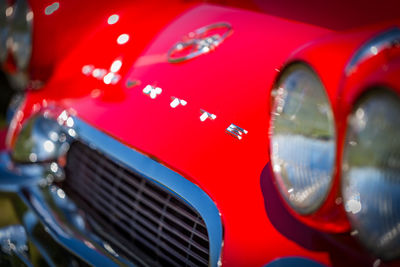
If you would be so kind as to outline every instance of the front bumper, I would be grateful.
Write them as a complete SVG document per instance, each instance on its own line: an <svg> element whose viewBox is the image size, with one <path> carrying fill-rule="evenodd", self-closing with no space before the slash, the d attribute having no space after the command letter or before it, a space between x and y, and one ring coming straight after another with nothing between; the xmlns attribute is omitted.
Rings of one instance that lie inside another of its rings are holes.
<svg viewBox="0 0 400 267"><path fill-rule="evenodd" d="M66 194L59 186L64 178L63 172L64 168L58 167L54 171L54 162L45 163L17 164L11 160L9 153L3 151L0 155L0 198L3 194L12 200L20 223L24 230L27 242L26 247L39 252L40 257L50 265L65 265L69 262L77 262L97 266L132 265L136 264L145 266L149 264L141 262L140 257L136 257L139 261L134 263L119 255L110 245L96 235L87 221L85 214ZM199 187L179 174L160 163L130 148L89 125L74 117L74 127L75 139L93 149L107 155L115 161L168 191L171 194L185 202L198 212L204 221L207 229L209 241L209 266L217 266L220 260L223 238L223 228L219 212L213 200ZM23 252L4 248L8 255L21 260L17 252ZM29 259L29 249L23 253ZM8 238L9 244L14 238ZM130 251L134 254L140 254L134 251Z"/></svg>
<svg viewBox="0 0 400 267"><path fill-rule="evenodd" d="M91 265L98 266L102 265L111 266L126 266L133 265L122 258L107 244L103 242L90 232L78 209L56 185L47 183L47 164L41 165L35 164L19 166L13 164L7 152L1 152L0 157L0 197L6 197L12 200L20 224L0 229L0 243L1 249L0 263L15 264L22 263L26 265L40 264L44 261L50 266L67 266L76 263L80 266Z"/></svg>

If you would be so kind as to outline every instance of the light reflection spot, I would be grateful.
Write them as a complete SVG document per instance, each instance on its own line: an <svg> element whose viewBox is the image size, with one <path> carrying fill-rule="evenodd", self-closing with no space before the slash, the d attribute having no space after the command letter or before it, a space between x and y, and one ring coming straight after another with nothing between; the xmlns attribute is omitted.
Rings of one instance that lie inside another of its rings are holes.
<svg viewBox="0 0 400 267"><path fill-rule="evenodd" d="M46 152L50 153L54 151L55 147L54 143L51 141L48 140L44 142L43 146Z"/></svg>
<svg viewBox="0 0 400 267"><path fill-rule="evenodd" d="M69 128L68 133L71 137L75 137L76 135L76 133L74 129L70 129Z"/></svg>
<svg viewBox="0 0 400 267"><path fill-rule="evenodd" d="M358 108L356 111L356 115L357 119L361 120L362 119L364 118L365 113L363 109L362 108Z"/></svg>
<svg viewBox="0 0 400 267"><path fill-rule="evenodd" d="M50 5L45 8L45 13L46 15L50 15L54 13L55 11L59 9L60 5L59 2L56 2Z"/></svg>
<svg viewBox="0 0 400 267"><path fill-rule="evenodd" d="M373 263L373 267L377 267L381 265L381 261L382 260L378 259L374 261L376 262Z"/></svg>
<svg viewBox="0 0 400 267"><path fill-rule="evenodd" d="M277 171L277 173L281 172L281 168L279 164L275 164L273 168L276 173Z"/></svg>
<svg viewBox="0 0 400 267"><path fill-rule="evenodd" d="M86 65L82 67L82 73L87 76L88 76L93 72L94 68L94 66L92 65Z"/></svg>
<svg viewBox="0 0 400 267"><path fill-rule="evenodd" d="M51 162L50 168L53 173L56 173L58 171L58 167L57 163L53 162L52 164Z"/></svg>
<svg viewBox="0 0 400 267"><path fill-rule="evenodd" d="M115 60L112 64L110 68L110 71L115 73L119 71L122 66L122 61L120 60Z"/></svg>
<svg viewBox="0 0 400 267"><path fill-rule="evenodd" d="M350 234L351 236L355 236L358 235L358 231L357 230L353 230Z"/></svg>
<svg viewBox="0 0 400 267"><path fill-rule="evenodd" d="M116 14L114 14L110 16L107 21L109 25L111 25L117 23L119 19L119 16Z"/></svg>
<svg viewBox="0 0 400 267"><path fill-rule="evenodd" d="M6 16L9 17L13 14L14 10L12 6L11 6L7 8L6 11Z"/></svg>
<svg viewBox="0 0 400 267"><path fill-rule="evenodd" d="M94 245L90 242L86 240L84 240L84 243L90 248L95 249Z"/></svg>
<svg viewBox="0 0 400 267"><path fill-rule="evenodd" d="M74 123L74 121L72 117L69 117L66 122L66 125L69 127L73 127Z"/></svg>
<svg viewBox="0 0 400 267"><path fill-rule="evenodd" d="M130 37L129 36L128 34L121 34L117 39L117 43L121 45L126 43L128 42Z"/></svg>
<svg viewBox="0 0 400 267"><path fill-rule="evenodd" d="M32 20L34 15L32 11L29 11L26 15L26 19L28 22Z"/></svg>
<svg viewBox="0 0 400 267"><path fill-rule="evenodd" d="M354 199L350 199L350 200L346 202L345 208L347 212L352 212L350 213L356 214L361 211L362 207L361 203L358 201Z"/></svg>
<svg viewBox="0 0 400 267"><path fill-rule="evenodd" d="M105 84L111 84L112 80L114 76L114 73L111 72L109 73L108 74L104 76L103 81Z"/></svg>
<svg viewBox="0 0 400 267"><path fill-rule="evenodd" d="M30 161L32 162L36 162L37 160L37 155L34 153L30 153L29 158Z"/></svg>
<svg viewBox="0 0 400 267"><path fill-rule="evenodd" d="M106 75L107 71L105 69L101 69L97 68L93 70L92 75L95 78L100 80L101 79Z"/></svg>
<svg viewBox="0 0 400 267"><path fill-rule="evenodd" d="M59 137L58 133L54 131L51 131L49 134L49 138L53 141L55 142L58 141Z"/></svg>
<svg viewBox="0 0 400 267"><path fill-rule="evenodd" d="M59 123L60 124L62 124L68 119L68 115L66 111L64 110L59 116L57 120Z"/></svg>
<svg viewBox="0 0 400 267"><path fill-rule="evenodd" d="M357 144L357 142L355 141L349 141L349 145L352 146L356 146Z"/></svg>
<svg viewBox="0 0 400 267"><path fill-rule="evenodd" d="M61 189L58 189L57 191L57 195L62 199L64 199L66 195L65 196L65 192Z"/></svg>
<svg viewBox="0 0 400 267"><path fill-rule="evenodd" d="M370 49L370 50L373 55L377 55L378 54L378 50L376 46L372 46Z"/></svg>
<svg viewBox="0 0 400 267"><path fill-rule="evenodd" d="M104 243L104 248L108 251L113 254L117 254L116 253L110 245L106 243Z"/></svg>

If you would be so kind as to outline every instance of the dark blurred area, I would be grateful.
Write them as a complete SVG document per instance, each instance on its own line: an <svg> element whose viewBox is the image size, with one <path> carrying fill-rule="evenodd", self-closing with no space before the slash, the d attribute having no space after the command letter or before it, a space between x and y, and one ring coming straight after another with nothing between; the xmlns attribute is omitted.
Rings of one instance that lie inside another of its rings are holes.
<svg viewBox="0 0 400 267"><path fill-rule="evenodd" d="M299 1L297 0L254 0L250 1L234 0L212 0L207 2L238 7L252 10L272 15L302 22L316 25L334 30L343 30L360 27L381 22L395 19L400 17L400 1L396 0L370 1L353 0L347 1L342 0L332 1L308 0Z"/></svg>
<svg viewBox="0 0 400 267"><path fill-rule="evenodd" d="M0 72L0 130L4 128L5 126L5 119L8 106L12 97L14 93L14 91L11 87L7 79L7 78L3 72Z"/></svg>

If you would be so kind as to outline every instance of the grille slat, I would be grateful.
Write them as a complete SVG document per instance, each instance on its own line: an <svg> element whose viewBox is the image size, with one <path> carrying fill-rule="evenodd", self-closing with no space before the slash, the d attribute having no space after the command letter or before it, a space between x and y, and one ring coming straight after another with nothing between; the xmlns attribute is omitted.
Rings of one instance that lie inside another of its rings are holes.
<svg viewBox="0 0 400 267"><path fill-rule="evenodd" d="M143 209L141 205L135 202L131 201L128 197L123 194L118 194L116 197L123 201L132 208L139 211L140 213L144 215L150 220L156 223L161 220L145 209ZM175 220L174 223L182 227L189 232L194 234L198 237L206 241L208 240L207 236L198 231L193 227L181 222ZM145 198L142 198L139 203L144 203L148 208L152 209L154 213L158 213L157 206L153 205L153 203ZM175 234L185 240L185 236L182 236L179 231L175 230L172 225L164 224L164 227ZM94 179L90 179L86 181L91 183L90 187L94 186L96 187L98 183L104 185L103 180L101 180L96 183L93 182ZM205 253L209 252L203 247L194 243L190 244L196 247L196 248ZM167 217L169 221L174 220L174 217L169 214L164 212L161 217ZM104 197L108 198L109 195L99 186L98 190L103 193ZM84 174L92 178L92 173L88 172L87 170L83 170ZM122 208L127 208L120 202L115 203ZM135 192L130 191L130 189L124 189L132 195ZM202 219L196 218L195 225ZM169 205L168 201L164 207L170 206ZM115 200L115 198L112 199Z"/></svg>
<svg viewBox="0 0 400 267"><path fill-rule="evenodd" d="M147 189L144 195L146 195L140 201L144 203L148 206L153 208L155 210L159 209L153 205L155 199L162 205L166 205L171 208L173 208L188 219L196 223L201 225L201 217L195 217L189 214L185 211L180 208L177 209L169 203L165 203L165 199L162 199ZM101 174L102 178L101 183L106 179L111 187L111 181L115 180L111 175L111 174L106 172L107 176L103 171ZM189 231L193 231L193 227L184 223L180 220L173 222ZM195 230L196 237L197 236L205 241L208 241L208 236L199 231ZM126 191L131 197L135 197L138 193L127 187L120 189ZM90 162L84 158L81 160L90 167L94 171L97 166L94 162ZM175 218L168 213L164 215L171 220ZM130 205L132 206L135 201L130 201ZM139 184L135 184L135 186L139 187ZM124 176L122 177L125 179L128 177ZM121 194L120 197L121 197L126 195ZM150 201L146 200L150 198ZM143 194L143 191L140 192ZM89 175L91 174L85 173Z"/></svg>
<svg viewBox="0 0 400 267"><path fill-rule="evenodd" d="M106 232L100 229L98 230L101 237L106 237L106 239L110 240L110 243L116 244L119 246L124 247L124 245L115 240L116 239L111 236ZM166 260L172 265L177 266L181 264L172 260L169 254L165 254L161 250L158 255ZM142 240L142 242L146 243L148 247L153 249L155 252L157 249L157 247L152 245L145 240ZM104 219L101 218L97 218L97 223L103 224L105 223ZM197 266L197 264L192 262L193 261L189 261L187 266ZM125 249L126 252L132 256L137 256L130 252L129 250ZM207 265L207 262L203 260L202 262ZM182 260L184 258L180 257L181 261ZM95 216L92 217L96 217L96 214ZM167 265L162 265L165 266Z"/></svg>
<svg viewBox="0 0 400 267"><path fill-rule="evenodd" d="M97 187L96 183L88 182L88 184L79 184L85 187L86 191L92 190L98 192L103 196L100 199L98 195L94 195L89 192L88 194L93 197L100 201L102 205L104 205L108 207L111 213L113 212L113 207L119 213L114 215L122 216L120 218L126 220L124 221L129 221L129 219L138 220L141 224L145 224L149 222L142 218L141 215L147 219L151 220L154 224L157 224L159 220L148 212L143 209L139 211L132 210L127 207L120 202L116 202L116 206L112 206L105 200L110 198L108 194L101 188L94 188ZM185 242L187 237L176 230L173 227L163 223L161 227L166 229L172 233L172 235L166 232L158 231L159 236L167 241L171 238L176 240L177 238L175 236L179 237L181 242ZM189 245L194 247L207 255L208 251L203 248L203 247L190 239L189 240ZM124 216L124 212L131 215L131 218ZM179 246L180 250L181 249L186 252L186 248ZM84 192L78 192L82 194ZM121 195L118 197L121 198ZM160 228L160 224L158 227Z"/></svg>
<svg viewBox="0 0 400 267"><path fill-rule="evenodd" d="M98 165L103 165L106 167L104 169L98 170L101 171L112 170L112 163L103 159L101 159L101 163L99 164L97 158L93 158L93 155L88 155L87 151L82 151L87 153L84 154L92 161L90 162L86 162L96 169ZM148 194L153 198L155 198L162 202L163 201L164 201L163 197L156 193L159 192L164 196L167 194L166 192L156 188L151 184L150 183L145 185L148 187L153 187L152 189L148 190ZM129 183L134 187L140 187L139 182L143 180L133 179L132 178L132 173L131 172L127 173L122 173L120 177L118 177L123 179L128 183ZM196 220L196 213L192 211L191 213L186 210L182 209L181 207L177 206L178 211L192 220ZM114 180L114 176L112 172L113 171L107 173L110 174L104 177L108 179L112 181ZM86 158L82 156L82 160L86 161Z"/></svg>
<svg viewBox="0 0 400 267"><path fill-rule="evenodd" d="M118 164L99 152L79 142L75 142L71 147L68 153L66 171L67 177L62 186L67 193L86 214L95 234L110 244L116 252L140 265L179 266L207 266L209 259L209 247L207 230L204 222L198 213L191 207L168 191L153 182Z"/></svg>
<svg viewBox="0 0 400 267"><path fill-rule="evenodd" d="M194 221L197 220L196 216L191 214L178 206L174 206L168 205L172 208L175 208L178 212L189 219ZM131 179L131 177L124 173L122 173L119 177L134 187L140 187L139 183L135 180ZM151 190L145 190L146 194L148 194L150 198L155 199L162 203L163 203L165 199L164 199L159 195L155 193ZM95 159L91 158L86 159L82 158L83 161L91 167L95 172L95 170L99 164L98 163L97 164ZM112 182L114 179L113 174L105 170L101 170L102 174L102 175L107 181ZM109 162L103 160L100 164L105 166L107 170L108 169L112 166ZM203 239L208 239L205 235ZM88 156L87 152L84 154ZM128 190L127 187L126 190ZM90 159L91 161L88 160Z"/></svg>

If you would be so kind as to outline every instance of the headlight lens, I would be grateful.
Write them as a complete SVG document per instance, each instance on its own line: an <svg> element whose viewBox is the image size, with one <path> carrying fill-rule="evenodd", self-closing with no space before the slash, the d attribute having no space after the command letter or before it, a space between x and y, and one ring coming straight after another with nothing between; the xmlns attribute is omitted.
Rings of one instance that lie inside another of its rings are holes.
<svg viewBox="0 0 400 267"><path fill-rule="evenodd" d="M358 233L360 238L366 246L373 250L378 255L386 259L390 259L400 255L400 98L392 92L381 88L380 90L373 90L360 100L349 117L348 126L344 150L342 186L345 208L353 227Z"/></svg>
<svg viewBox="0 0 400 267"><path fill-rule="evenodd" d="M68 123L73 125L73 121L71 117L68 117L64 111L60 116L64 116L65 120L61 120L59 116L58 120L57 120L43 114L35 115L25 123L21 131L18 136L12 153L12 157L15 161L23 163L54 161L65 153L69 149L69 145L75 132L72 128L70 129L63 124Z"/></svg>
<svg viewBox="0 0 400 267"><path fill-rule="evenodd" d="M33 13L30 8L28 2L25 0L17 0L14 9L12 16L10 28L10 47L16 60L16 63L19 70L25 70L28 66L31 57L32 41L32 25Z"/></svg>
<svg viewBox="0 0 400 267"><path fill-rule="evenodd" d="M331 106L322 83L315 73L308 66L298 63L288 67L279 80L276 87L272 92L271 129L270 127L271 157L272 165L275 178L282 195L294 210L301 214L309 214L315 211L324 201L330 188L336 153L336 141L334 121Z"/></svg>
<svg viewBox="0 0 400 267"><path fill-rule="evenodd" d="M32 51L32 39L33 13L27 0L16 0L14 1L0 1L0 62L2 65L8 76L10 84L16 89L23 89L28 85L29 79L29 75L28 68L30 63Z"/></svg>

